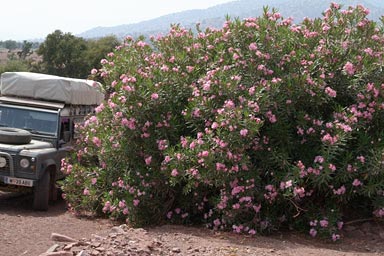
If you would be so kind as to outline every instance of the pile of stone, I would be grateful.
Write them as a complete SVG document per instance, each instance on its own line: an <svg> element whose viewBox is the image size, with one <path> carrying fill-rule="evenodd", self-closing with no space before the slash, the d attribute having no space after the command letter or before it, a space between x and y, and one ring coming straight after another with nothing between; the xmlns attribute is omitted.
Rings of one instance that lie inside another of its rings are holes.
<svg viewBox="0 0 384 256"><path fill-rule="evenodd" d="M129 228L125 225L120 225L122 226L113 227L106 236L92 235L91 239L83 239L77 240L67 236L55 233L52 233L51 238L56 243L44 253L39 256L117 256L122 255L142 256L149 255L176 255L181 252L176 248L168 248L161 242L155 238L149 236L144 229L137 229Z"/></svg>

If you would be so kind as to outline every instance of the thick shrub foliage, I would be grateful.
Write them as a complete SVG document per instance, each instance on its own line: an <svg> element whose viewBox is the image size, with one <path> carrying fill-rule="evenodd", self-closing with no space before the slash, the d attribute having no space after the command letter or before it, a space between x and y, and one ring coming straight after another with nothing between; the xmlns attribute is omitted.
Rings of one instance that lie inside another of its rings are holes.
<svg viewBox="0 0 384 256"><path fill-rule="evenodd" d="M299 24L293 24L291 19L283 19L278 12L265 10L264 16L242 20L228 20L221 29L198 30L195 34L178 26L171 27L169 34L151 39L147 44L143 38L135 39L129 38L102 62L104 68L92 71L105 79L108 99L96 109L96 114L85 121L75 155L63 162L63 171L69 175L63 186L66 198L71 207L76 210L89 210L140 225L164 222L205 223L209 227L243 233L270 232L283 227L305 230L312 236L323 235L337 241L344 221L354 217L371 215L378 218L384 216L384 121L383 28L367 18L368 10L360 6L343 9L333 3L319 19L303 21Z"/></svg>

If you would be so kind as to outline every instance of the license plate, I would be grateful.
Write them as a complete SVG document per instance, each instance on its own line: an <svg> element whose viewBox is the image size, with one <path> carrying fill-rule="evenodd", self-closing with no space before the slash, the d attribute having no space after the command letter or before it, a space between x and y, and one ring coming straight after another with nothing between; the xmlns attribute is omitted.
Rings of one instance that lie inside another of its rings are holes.
<svg viewBox="0 0 384 256"><path fill-rule="evenodd" d="M33 180L24 179L12 177L5 177L5 181L3 181L7 184L22 186L31 187L33 186Z"/></svg>

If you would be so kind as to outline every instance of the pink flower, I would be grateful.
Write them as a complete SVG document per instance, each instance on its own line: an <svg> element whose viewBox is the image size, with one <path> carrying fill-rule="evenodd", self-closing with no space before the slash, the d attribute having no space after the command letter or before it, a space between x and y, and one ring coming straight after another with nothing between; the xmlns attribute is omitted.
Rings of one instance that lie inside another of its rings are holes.
<svg viewBox="0 0 384 256"><path fill-rule="evenodd" d="M344 185L342 186L338 189L336 191L334 188L333 193L336 195L343 195L346 191L346 189Z"/></svg>
<svg viewBox="0 0 384 256"><path fill-rule="evenodd" d="M225 164L221 163L216 163L216 170L219 171L223 170L224 172L226 169L226 168Z"/></svg>
<svg viewBox="0 0 384 256"><path fill-rule="evenodd" d="M91 74L93 75L97 74L98 70L94 68L91 70Z"/></svg>
<svg viewBox="0 0 384 256"><path fill-rule="evenodd" d="M266 114L266 116L269 120L271 123L275 123L277 120L276 116L271 112L273 111L268 111Z"/></svg>
<svg viewBox="0 0 384 256"><path fill-rule="evenodd" d="M99 113L105 108L103 103L102 103L97 107L95 108L95 112L98 113Z"/></svg>
<svg viewBox="0 0 384 256"><path fill-rule="evenodd" d="M337 135L333 137L328 133L327 134L323 136L321 140L323 141L321 142L328 143L331 145L335 144L338 140L338 139Z"/></svg>
<svg viewBox="0 0 384 256"><path fill-rule="evenodd" d="M342 221L338 221L337 224L338 229L341 230L343 227L344 223Z"/></svg>
<svg viewBox="0 0 384 256"><path fill-rule="evenodd" d="M335 98L337 94L337 92L331 88L330 87L326 87L325 89L325 93L329 95L330 97Z"/></svg>
<svg viewBox="0 0 384 256"><path fill-rule="evenodd" d="M354 179L354 182L353 180L352 185L356 187L362 185L362 182L360 180L356 179Z"/></svg>
<svg viewBox="0 0 384 256"><path fill-rule="evenodd" d="M340 235L338 234L332 234L332 239L334 242L340 239Z"/></svg>
<svg viewBox="0 0 384 256"><path fill-rule="evenodd" d="M119 205L118 203L119 207L120 208L125 208L126 206L126 204L124 200L123 201L119 201Z"/></svg>
<svg viewBox="0 0 384 256"><path fill-rule="evenodd" d="M313 237L314 237L318 234L317 233L316 229L312 228L311 228L309 232L309 234Z"/></svg>
<svg viewBox="0 0 384 256"><path fill-rule="evenodd" d="M358 156L357 159L358 160L362 163L364 164L365 162L365 157L363 156Z"/></svg>
<svg viewBox="0 0 384 256"><path fill-rule="evenodd" d="M214 226L216 226L216 227L220 225L221 223L219 219L215 219L213 222Z"/></svg>
<svg viewBox="0 0 384 256"><path fill-rule="evenodd" d="M138 206L140 202L140 200L136 199L133 200L133 205L136 206Z"/></svg>
<svg viewBox="0 0 384 256"><path fill-rule="evenodd" d="M377 217L382 218L384 215L384 208L379 208L381 209L377 209L372 213Z"/></svg>
<svg viewBox="0 0 384 256"><path fill-rule="evenodd" d="M157 100L159 97L160 96L156 93L153 93L151 96L152 101L153 100Z"/></svg>
<svg viewBox="0 0 384 256"><path fill-rule="evenodd" d="M151 164L152 160L152 156L149 156L145 158L145 162L147 166Z"/></svg>
<svg viewBox="0 0 384 256"><path fill-rule="evenodd" d="M332 2L331 5L331 7L336 9L340 9L340 5L334 2Z"/></svg>
<svg viewBox="0 0 384 256"><path fill-rule="evenodd" d="M295 187L293 193L294 191L294 195L296 196L300 196L298 197L303 198L305 195L305 191L304 187Z"/></svg>
<svg viewBox="0 0 384 256"><path fill-rule="evenodd" d="M193 72L194 68L193 66L188 66L186 67L188 72L189 73Z"/></svg>
<svg viewBox="0 0 384 256"><path fill-rule="evenodd" d="M173 169L171 173L171 176L175 177L178 176L179 173L178 173L177 169Z"/></svg>
<svg viewBox="0 0 384 256"><path fill-rule="evenodd" d="M238 203L234 204L232 206L233 209L240 209L240 204Z"/></svg>
<svg viewBox="0 0 384 256"><path fill-rule="evenodd" d="M231 100L226 100L224 103L224 105L226 108L233 109L235 106L234 102Z"/></svg>
<svg viewBox="0 0 384 256"><path fill-rule="evenodd" d="M145 47L147 44L147 43L143 41L139 41L138 43L137 41L137 46L141 47Z"/></svg>
<svg viewBox="0 0 384 256"><path fill-rule="evenodd" d="M329 221L324 219L319 221L321 227L325 228L328 227L329 222L327 222Z"/></svg>
<svg viewBox="0 0 384 256"><path fill-rule="evenodd" d="M248 133L248 130L247 129L243 129L240 131L240 135L244 137L246 137Z"/></svg>
<svg viewBox="0 0 384 256"><path fill-rule="evenodd" d="M158 149L162 151L163 150L167 149L168 146L167 141L168 140L159 140L157 141L158 145Z"/></svg>
<svg viewBox="0 0 384 256"><path fill-rule="evenodd" d="M343 69L348 75L353 75L355 73L355 69L353 64L352 63L348 61L344 66Z"/></svg>
<svg viewBox="0 0 384 256"><path fill-rule="evenodd" d="M249 50L254 51L256 51L258 48L256 43L251 43L249 46Z"/></svg>
<svg viewBox="0 0 384 256"><path fill-rule="evenodd" d="M219 124L216 122L214 122L211 126L212 129L215 129L219 127Z"/></svg>
<svg viewBox="0 0 384 256"><path fill-rule="evenodd" d="M83 195L90 195L90 193L88 189L86 187L83 191Z"/></svg>
<svg viewBox="0 0 384 256"><path fill-rule="evenodd" d="M92 141L97 147L101 147L101 141L98 137L94 137L93 136Z"/></svg>
<svg viewBox="0 0 384 256"><path fill-rule="evenodd" d="M323 24L322 30L325 32L329 30L330 30L331 27L326 24L324 26Z"/></svg>
<svg viewBox="0 0 384 256"><path fill-rule="evenodd" d="M315 163L320 163L320 164L324 162L324 158L321 156L316 156L314 162Z"/></svg>

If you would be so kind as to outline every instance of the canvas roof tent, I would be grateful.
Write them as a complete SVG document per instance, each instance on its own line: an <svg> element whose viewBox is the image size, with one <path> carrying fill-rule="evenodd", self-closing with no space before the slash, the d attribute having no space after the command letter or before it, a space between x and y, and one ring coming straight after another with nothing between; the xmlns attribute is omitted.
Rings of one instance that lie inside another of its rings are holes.
<svg viewBox="0 0 384 256"><path fill-rule="evenodd" d="M0 91L2 96L11 96L41 100L58 102L62 102L66 104L77 105L98 105L104 100L104 94L100 91L101 86L100 83L90 80L70 78L56 76L29 72L6 72L1 75Z"/></svg>

